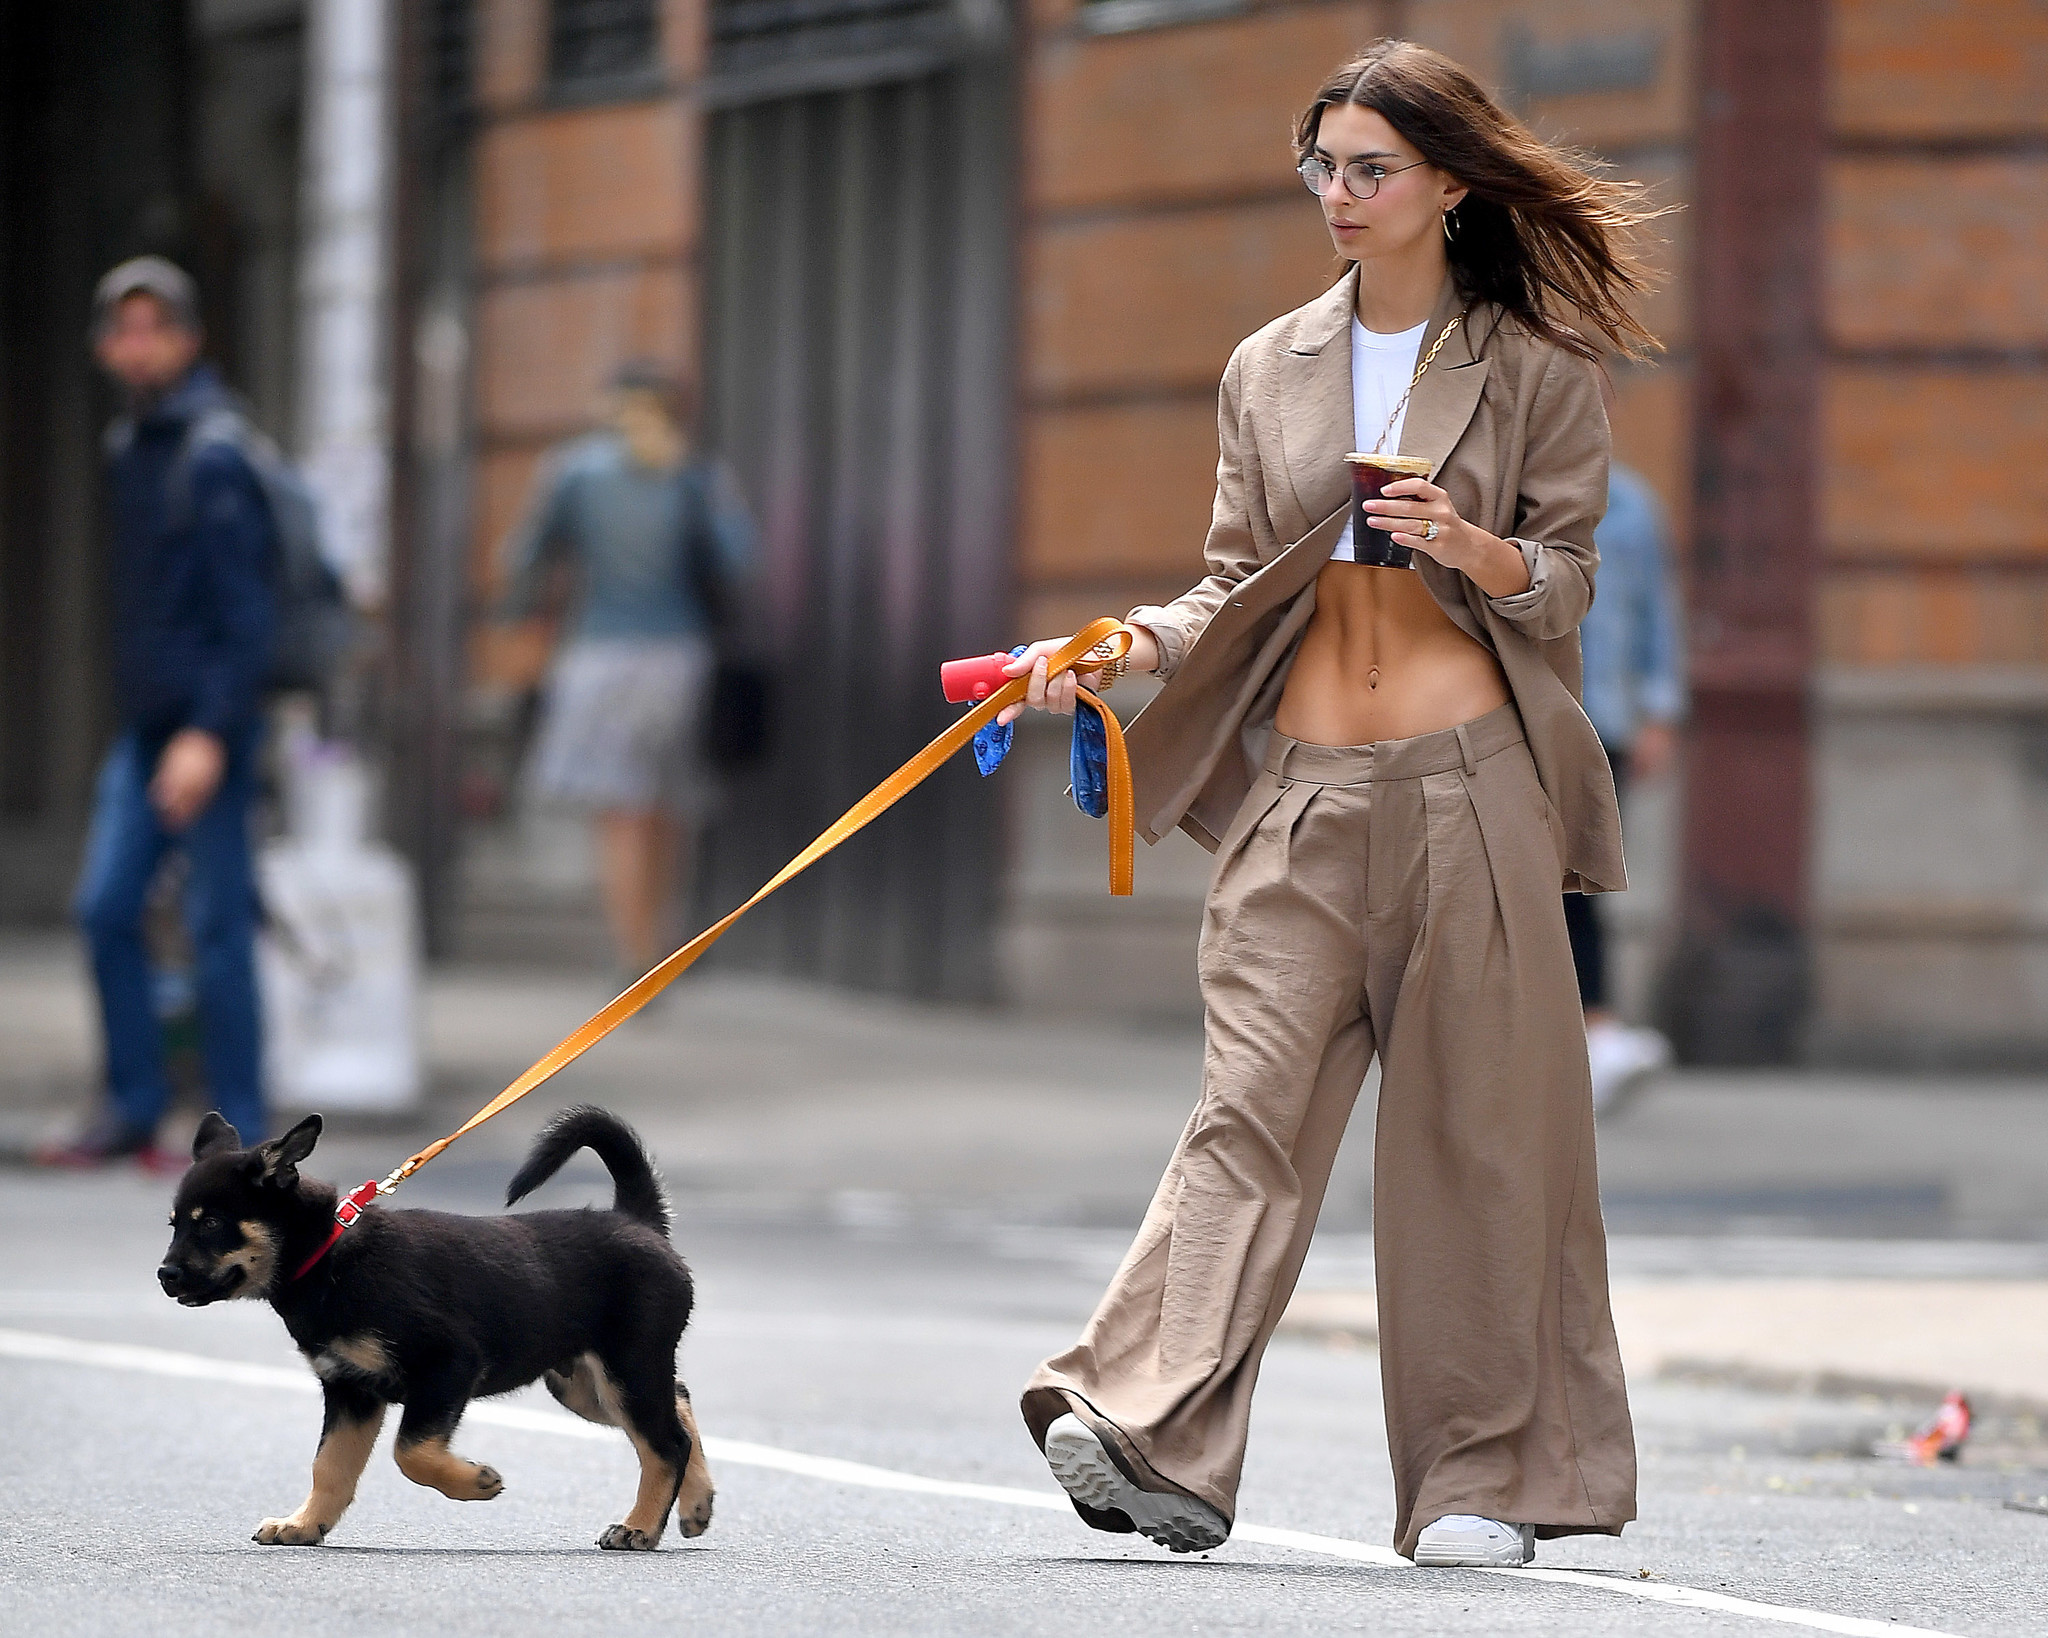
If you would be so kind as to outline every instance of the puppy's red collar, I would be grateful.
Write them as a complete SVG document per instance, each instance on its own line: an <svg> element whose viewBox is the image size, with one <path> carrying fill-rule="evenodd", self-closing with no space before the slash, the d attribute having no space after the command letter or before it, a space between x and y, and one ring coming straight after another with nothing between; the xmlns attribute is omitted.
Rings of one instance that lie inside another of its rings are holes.
<svg viewBox="0 0 2048 1638"><path fill-rule="evenodd" d="M299 1267L292 1276L293 1284L305 1277L329 1252L347 1229L358 1220L364 1208L376 1198L381 1185L373 1179L343 1197L337 1206L334 1224L325 1240Z"/></svg>

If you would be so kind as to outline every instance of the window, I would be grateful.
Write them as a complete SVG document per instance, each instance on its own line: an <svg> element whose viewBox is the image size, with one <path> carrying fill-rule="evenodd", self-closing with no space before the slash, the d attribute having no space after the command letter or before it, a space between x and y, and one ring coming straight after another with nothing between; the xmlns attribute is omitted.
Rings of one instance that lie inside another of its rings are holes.
<svg viewBox="0 0 2048 1638"><path fill-rule="evenodd" d="M1665 53L1665 32L1655 27L1628 33L1587 34L1556 41L1540 41L1521 23L1509 23L1502 30L1500 56L1507 98L1514 107L1525 108L1533 100L1608 92L1639 92L1653 89L1660 81Z"/></svg>
<svg viewBox="0 0 2048 1638"><path fill-rule="evenodd" d="M426 44L429 107L436 124L446 127L460 121L469 109L472 96L473 0L435 0L427 9Z"/></svg>
<svg viewBox="0 0 2048 1638"><path fill-rule="evenodd" d="M647 80L657 69L658 20L656 0L553 0L550 46L550 81L556 89L572 92L601 90Z"/></svg>
<svg viewBox="0 0 2048 1638"><path fill-rule="evenodd" d="M707 91L712 102L731 104L915 78L1004 44L1008 32L1007 0L712 0L710 21L712 82Z"/></svg>
<svg viewBox="0 0 2048 1638"><path fill-rule="evenodd" d="M1248 9L1248 0L1085 0L1078 8L1076 19L1080 31L1090 34L1124 33L1236 15Z"/></svg>

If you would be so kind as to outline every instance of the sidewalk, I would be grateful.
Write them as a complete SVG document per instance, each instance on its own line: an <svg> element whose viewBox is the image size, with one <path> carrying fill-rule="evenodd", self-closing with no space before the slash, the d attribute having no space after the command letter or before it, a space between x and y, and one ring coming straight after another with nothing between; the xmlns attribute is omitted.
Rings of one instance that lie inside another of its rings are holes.
<svg viewBox="0 0 2048 1638"><path fill-rule="evenodd" d="M1978 1413L2018 1421L2029 1444L2048 1436L2048 1280L1980 1280L1788 1279L1643 1281L1617 1277L1612 1301L1625 1367L1632 1378L1656 1376L1722 1381L1767 1391L1925 1401L1929 1409L1951 1388L1965 1390ZM1302 1290L1290 1308L1281 1329L1296 1335L1369 1343L1376 1336L1376 1308L1370 1291Z"/></svg>
<svg viewBox="0 0 2048 1638"><path fill-rule="evenodd" d="M1613 1239L1617 1320L1632 1371L1712 1373L1838 1392L1973 1390L2015 1414L2048 1413L2048 1079L1679 1072L1601 1131L1603 1194ZM536 1125L567 1102L597 1101L637 1125L658 1155L683 1210L823 1216L846 1223L924 1221L959 1232L1009 1235L1020 1255L1072 1257L1107 1274L1187 1117L1199 1076L1199 1033L1183 1026L1154 1032L851 995L769 980L710 974L691 977L539 1093L464 1141L421 1178L417 1195L489 1196L502 1187ZM332 1120L320 1152L329 1175L375 1176L460 1120L609 997L598 978L470 968L437 971L423 997L430 1093L415 1116ZM0 944L0 1157L15 1155L73 1114L92 1087L96 1052L81 965L65 939ZM1371 1337L1369 1087L1288 1327L1323 1335Z"/></svg>

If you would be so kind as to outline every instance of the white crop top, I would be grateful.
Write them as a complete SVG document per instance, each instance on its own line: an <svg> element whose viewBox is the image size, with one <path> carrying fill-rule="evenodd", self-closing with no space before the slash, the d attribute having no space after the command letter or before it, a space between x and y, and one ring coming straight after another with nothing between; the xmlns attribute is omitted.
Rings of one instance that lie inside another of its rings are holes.
<svg viewBox="0 0 2048 1638"><path fill-rule="evenodd" d="M1390 415L1410 384L1427 326L1427 321L1399 334L1384 334L1368 331L1354 314L1351 323L1351 370L1354 422L1354 452L1373 452ZM1349 521L1332 554L1332 560L1357 561L1352 529ZM1405 406L1380 447L1386 452L1398 452L1406 413Z"/></svg>

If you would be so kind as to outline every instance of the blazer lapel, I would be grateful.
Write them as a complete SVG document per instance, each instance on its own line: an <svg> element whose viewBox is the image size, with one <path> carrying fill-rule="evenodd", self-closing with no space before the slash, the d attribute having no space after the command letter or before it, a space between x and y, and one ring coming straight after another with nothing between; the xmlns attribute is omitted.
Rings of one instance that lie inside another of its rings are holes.
<svg viewBox="0 0 2048 1638"><path fill-rule="evenodd" d="M1400 453L1428 458L1439 473L1475 413L1490 369L1490 361L1476 358L1469 329L1473 319L1469 316L1446 342L1441 352L1413 388L1403 425ZM1453 280L1447 278L1423 338L1424 354L1465 303Z"/></svg>
<svg viewBox="0 0 2048 1638"><path fill-rule="evenodd" d="M1268 497L1268 514L1281 540L1298 540L1348 502L1350 488L1342 456L1351 450L1354 430L1348 322L1355 306L1356 266L1306 311L1283 359L1287 368L1279 398L1279 424L1288 494ZM1272 513L1273 500L1291 502L1292 516L1284 519Z"/></svg>
<svg viewBox="0 0 2048 1638"><path fill-rule="evenodd" d="M1475 357L1472 328L1480 316L1470 312L1413 390L1403 427L1401 453L1427 457L1440 484L1445 466L1476 412L1490 368L1490 360ZM1423 551L1413 565L1446 615L1471 637L1491 648L1492 640L1467 602L1467 591L1477 591L1463 575L1436 562ZM1453 281L1447 279L1424 339L1424 352L1466 302Z"/></svg>
<svg viewBox="0 0 2048 1638"><path fill-rule="evenodd" d="M1280 427L1288 494L1268 498L1292 502L1293 517L1271 519L1281 538L1299 538L1346 505L1350 494L1343 457L1355 444L1348 322L1356 304L1356 268L1308 309L1285 356L1289 370L1280 401ZM1475 355L1468 316L1412 390L1403 425L1400 453L1426 457L1440 470L1475 415L1491 365ZM1425 332L1425 352L1465 303L1454 281L1447 277Z"/></svg>

